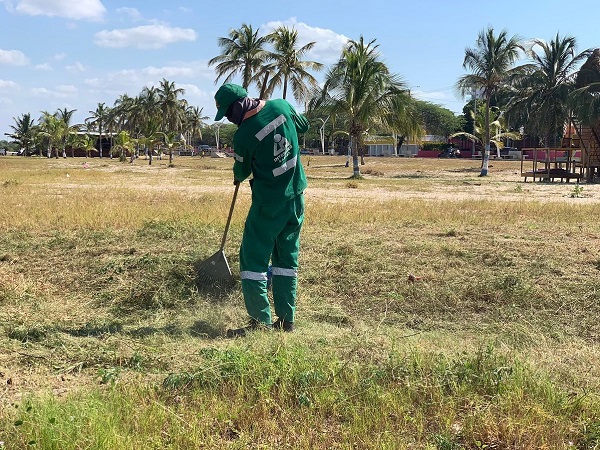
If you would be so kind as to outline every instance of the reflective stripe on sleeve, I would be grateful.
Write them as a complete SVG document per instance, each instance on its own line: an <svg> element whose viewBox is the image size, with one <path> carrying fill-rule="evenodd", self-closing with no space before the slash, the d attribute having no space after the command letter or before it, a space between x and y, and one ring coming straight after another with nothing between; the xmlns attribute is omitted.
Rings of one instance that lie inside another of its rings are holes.
<svg viewBox="0 0 600 450"><path fill-rule="evenodd" d="M251 280L256 281L267 281L267 274L268 273L264 272L240 271L240 275L241 279Z"/></svg>
<svg viewBox="0 0 600 450"><path fill-rule="evenodd" d="M282 165L272 170L274 176L276 177L281 175L291 169L295 167L297 163L297 156L295 156L295 157L287 161Z"/></svg>
<svg viewBox="0 0 600 450"><path fill-rule="evenodd" d="M244 160L244 158L236 153L234 153L234 158L239 162L243 162Z"/></svg>
<svg viewBox="0 0 600 450"><path fill-rule="evenodd" d="M272 267L272 273L275 277L275 275L291 277L297 277L297 269L291 269L276 267Z"/></svg>

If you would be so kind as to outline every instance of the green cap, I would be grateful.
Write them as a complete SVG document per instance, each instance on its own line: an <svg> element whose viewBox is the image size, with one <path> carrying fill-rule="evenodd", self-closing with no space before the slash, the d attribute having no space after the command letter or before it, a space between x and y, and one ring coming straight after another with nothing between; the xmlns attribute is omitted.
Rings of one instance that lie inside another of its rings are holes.
<svg viewBox="0 0 600 450"><path fill-rule="evenodd" d="M215 98L217 109L217 113L214 120L217 121L221 120L225 115L232 103L239 99L247 97L247 91L241 86L230 83L226 83L221 86L216 93L214 98Z"/></svg>

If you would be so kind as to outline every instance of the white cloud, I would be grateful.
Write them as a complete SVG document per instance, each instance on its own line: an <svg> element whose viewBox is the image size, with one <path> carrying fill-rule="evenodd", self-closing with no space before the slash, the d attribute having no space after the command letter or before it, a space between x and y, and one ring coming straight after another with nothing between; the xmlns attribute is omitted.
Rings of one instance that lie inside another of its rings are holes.
<svg viewBox="0 0 600 450"><path fill-rule="evenodd" d="M19 87L18 84L12 81L8 80L4 80L0 79L0 90L11 90L11 91L16 89Z"/></svg>
<svg viewBox="0 0 600 450"><path fill-rule="evenodd" d="M0 49L0 64L12 65L16 65L20 66L27 65L29 61L25 54L20 51L16 50L4 50Z"/></svg>
<svg viewBox="0 0 600 450"><path fill-rule="evenodd" d="M77 20L83 19L92 20L101 20L106 12L106 9L100 0L21 0L17 2L16 11L23 14L32 15L43 15L53 17L60 17Z"/></svg>
<svg viewBox="0 0 600 450"><path fill-rule="evenodd" d="M197 37L197 33L191 29L185 29L155 24L126 29L119 29L110 31L106 30L101 31L95 34L94 39L94 43L99 46L117 48L134 47L142 49L158 49L163 48L167 45L180 41L195 41Z"/></svg>
<svg viewBox="0 0 600 450"><path fill-rule="evenodd" d="M116 12L119 14L125 15L129 17L131 19L135 21L142 20L142 15L139 11L138 9L129 7L119 7L121 8L117 8Z"/></svg>
<svg viewBox="0 0 600 450"><path fill-rule="evenodd" d="M81 62L78 62L74 63L76 64L64 66L67 71L73 72L77 72L81 73L86 71L87 69Z"/></svg>
<svg viewBox="0 0 600 450"><path fill-rule="evenodd" d="M346 43L348 42L349 38L332 30L309 26L305 23L296 21L296 18L291 18L285 21L275 21L269 22L264 26L269 32L281 26L285 26L296 29L298 33L299 46L303 46L310 42L316 42L313 48L307 55L307 59L320 62L325 64L329 64L337 62Z"/></svg>
<svg viewBox="0 0 600 450"><path fill-rule="evenodd" d="M44 71L52 71L53 69L51 65L47 63L42 63L44 64L39 64L35 66L35 70Z"/></svg>
<svg viewBox="0 0 600 450"><path fill-rule="evenodd" d="M142 70L143 74L158 78L165 78L170 79L177 77L191 77L195 75L195 72L193 68L189 67L165 66L167 67L154 67L150 66Z"/></svg>
<svg viewBox="0 0 600 450"><path fill-rule="evenodd" d="M59 85L53 90L46 88L32 88L30 92L34 95L58 99L62 99L66 98L73 97L79 92L76 86L70 85Z"/></svg>

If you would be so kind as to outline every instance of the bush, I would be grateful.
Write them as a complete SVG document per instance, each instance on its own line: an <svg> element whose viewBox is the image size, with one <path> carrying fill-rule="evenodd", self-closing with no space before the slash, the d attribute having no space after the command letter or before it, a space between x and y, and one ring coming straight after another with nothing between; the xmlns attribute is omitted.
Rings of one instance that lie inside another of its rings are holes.
<svg viewBox="0 0 600 450"><path fill-rule="evenodd" d="M422 144L422 150L426 151L437 150L441 151L447 148L448 147L448 143L444 142L427 142Z"/></svg>

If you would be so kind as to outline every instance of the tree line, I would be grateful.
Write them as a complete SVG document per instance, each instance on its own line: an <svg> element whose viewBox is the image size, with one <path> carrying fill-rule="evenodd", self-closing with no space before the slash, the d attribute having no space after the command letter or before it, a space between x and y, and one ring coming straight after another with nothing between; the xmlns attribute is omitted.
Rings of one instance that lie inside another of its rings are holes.
<svg viewBox="0 0 600 450"><path fill-rule="evenodd" d="M308 139L325 141L331 146L338 139L345 142L353 155L353 176L360 176L359 157L366 135L392 135L399 146L406 139L418 140L425 133L446 136L462 135L484 146L481 175L487 175L490 145L501 146L506 139L520 139L525 132L545 145L556 145L568 120L575 116L579 122L591 123L599 117L600 54L590 49L577 53L575 37L558 35L550 41L523 39L504 30L498 33L491 27L480 32L474 47L466 47L463 66L468 73L456 81L455 89L463 98L472 97L459 117L438 105L414 99L401 75L392 72L383 60L376 40L349 40L336 63L329 67L305 57L317 42L300 45L297 30L284 25L265 35L247 23L230 31L228 36L217 38L220 54L209 60L208 65L214 68L217 81L229 82L239 78L246 89L254 85L261 91L266 71L270 73L265 90L267 99L279 88L284 99L290 95L301 105L313 125ZM151 158L154 151L168 149L171 156L173 146L189 146L201 142L203 132L213 135L202 112L203 108L192 106L183 98L185 91L164 78L157 87L146 87L136 96L120 95L111 108L100 102L83 124L71 125L72 111L43 112L36 123L28 113L16 118L10 135L29 155L34 148L39 155L46 148L48 155L66 156L66 149L77 147L103 156L103 148L90 135L110 136L109 151L121 157L144 150ZM323 85L319 84L314 74L325 69ZM228 137L232 131L224 128ZM594 60L598 70L593 72Z"/></svg>

